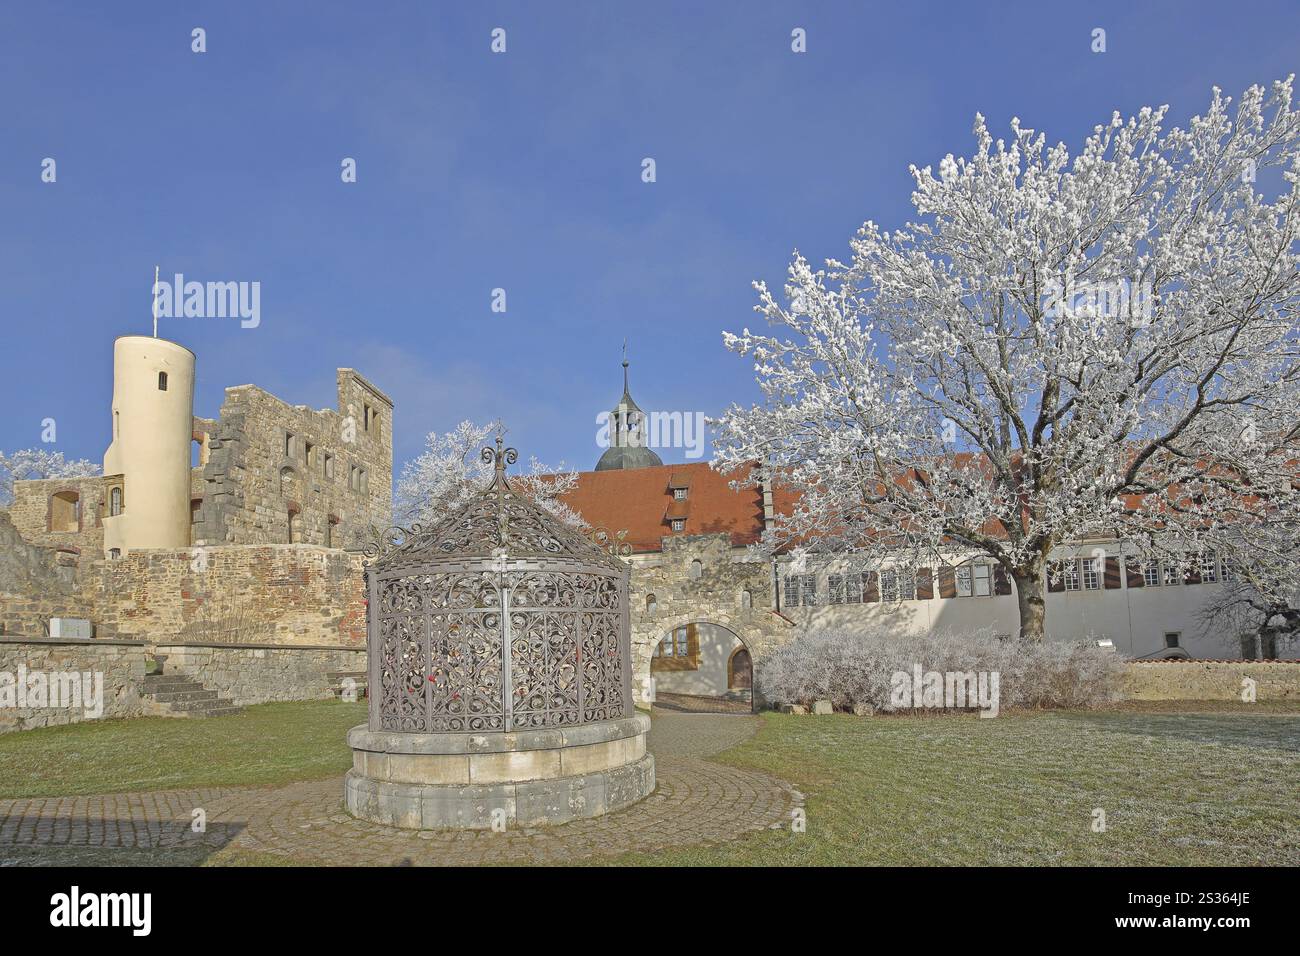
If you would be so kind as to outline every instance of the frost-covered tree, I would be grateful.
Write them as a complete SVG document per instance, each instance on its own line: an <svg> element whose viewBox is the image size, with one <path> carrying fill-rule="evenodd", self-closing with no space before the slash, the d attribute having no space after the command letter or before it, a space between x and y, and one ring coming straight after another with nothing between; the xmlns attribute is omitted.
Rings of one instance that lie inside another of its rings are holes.
<svg viewBox="0 0 1300 956"><path fill-rule="evenodd" d="M414 523L429 527L483 490L492 480L493 465L480 457L480 452L503 429L499 420L480 425L467 420L460 423L451 431L443 434L432 432L426 437L426 451L404 465L396 490L395 511L399 522L407 526ZM509 475L510 486L565 522L579 528L583 526L581 518L558 499L576 486L577 474L563 466L549 468L533 457L526 472Z"/></svg>
<svg viewBox="0 0 1300 956"><path fill-rule="evenodd" d="M1297 215L1300 202L1300 119L1288 80L1249 89L1235 106L1215 88L1208 109L1184 128L1164 128L1166 106L1097 126L1076 156L1012 119L1010 140L994 139L977 115L974 154L913 171L916 220L891 233L868 221L851 241L851 258L815 269L796 251L781 299L757 282L758 310L777 330L723 335L729 349L751 358L765 401L749 409L733 405L717 423L717 466L760 460L801 494L793 513L780 516L766 546L806 537L874 559L886 553L929 566L956 547L992 557L1016 582L1022 634L1040 638L1045 630L1044 567L1053 548L1095 533L1119 534L1149 548L1196 548L1233 509L1250 509L1253 492L1289 496L1297 453Z"/></svg>
<svg viewBox="0 0 1300 956"><path fill-rule="evenodd" d="M1273 496L1268 508L1253 506L1238 522L1223 521L1207 544L1218 554L1229 556L1222 570L1224 580L1201 612L1203 628L1207 634L1220 637L1225 645L1249 637L1255 649L1266 656L1279 653L1279 648L1300 638L1300 515L1295 496Z"/></svg>
<svg viewBox="0 0 1300 956"><path fill-rule="evenodd" d="M14 482L20 480L51 478L89 477L100 473L100 466L87 459L67 460L63 453L41 449L23 449L10 453L0 452L0 506L6 506L12 501Z"/></svg>

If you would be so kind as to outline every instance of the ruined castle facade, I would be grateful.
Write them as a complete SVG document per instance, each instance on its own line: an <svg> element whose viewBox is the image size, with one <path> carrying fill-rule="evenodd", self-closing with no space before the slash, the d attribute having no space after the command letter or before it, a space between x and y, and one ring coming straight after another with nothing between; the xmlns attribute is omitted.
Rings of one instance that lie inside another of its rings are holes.
<svg viewBox="0 0 1300 956"><path fill-rule="evenodd" d="M54 617L89 620L96 638L143 641L174 640L209 644L362 645L365 619L361 551L373 530L391 523L393 402L353 368L337 369L337 407L321 409L289 404L251 384L228 388L216 419L193 416L194 354L176 343L148 336L124 336L115 341L110 441L101 476L17 481L7 514L0 511L0 635L42 636Z"/></svg>
<svg viewBox="0 0 1300 956"><path fill-rule="evenodd" d="M300 543L336 548L364 546L371 528L384 529L392 522L392 400L353 369L345 368L337 371L337 408L316 410L290 405L251 384L228 388L218 420L194 419L193 436L202 449L191 492L193 545Z"/></svg>
<svg viewBox="0 0 1300 956"><path fill-rule="evenodd" d="M392 515L392 400L352 368L337 369L337 407L315 410L303 405L290 405L253 384L227 388L218 419L193 416L194 354L178 344L146 336L122 336L115 343L111 442L104 456L104 475L91 478L16 481L9 517L26 542L66 553L120 559L137 550L306 543L329 548L361 548L373 528L387 528Z"/></svg>

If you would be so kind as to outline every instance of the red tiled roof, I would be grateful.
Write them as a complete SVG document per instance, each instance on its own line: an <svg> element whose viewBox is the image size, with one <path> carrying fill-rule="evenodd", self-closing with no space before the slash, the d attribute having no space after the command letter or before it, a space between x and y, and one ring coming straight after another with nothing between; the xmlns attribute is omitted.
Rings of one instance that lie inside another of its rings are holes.
<svg viewBox="0 0 1300 956"><path fill-rule="evenodd" d="M666 536L728 533L734 546L743 546L757 541L763 529L762 495L757 485L734 491L728 483L747 477L748 469L725 473L716 472L707 462L628 469L617 469L578 473L577 486L560 500L579 513L589 525L613 532L626 531L625 541L637 552L660 551ZM669 517L685 517L684 531L673 533ZM675 501L671 487L689 487L687 500Z"/></svg>
<svg viewBox="0 0 1300 956"><path fill-rule="evenodd" d="M733 546L740 547L757 542L763 530L762 491L757 485L733 491L729 482L749 477L750 466L722 474L705 462L693 463L578 473L577 487L560 499L580 514L587 524L614 533L626 531L625 541L637 552L661 551L664 536L729 533ZM789 516L800 493L778 481L772 489L774 512ZM962 451L955 456L958 462L991 474L992 468L983 454ZM980 530L991 537L1004 538L1007 532L998 518L990 516ZM922 475L915 467L893 480L908 487ZM1122 495L1125 506L1133 511L1142 507L1143 494ZM688 488L687 500L675 500L673 489ZM684 530L674 533L671 521L684 518ZM1177 492L1164 492L1167 497L1175 497Z"/></svg>

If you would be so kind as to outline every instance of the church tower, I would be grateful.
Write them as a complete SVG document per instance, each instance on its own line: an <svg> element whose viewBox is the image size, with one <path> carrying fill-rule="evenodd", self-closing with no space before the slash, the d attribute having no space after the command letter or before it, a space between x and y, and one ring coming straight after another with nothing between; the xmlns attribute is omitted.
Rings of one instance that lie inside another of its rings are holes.
<svg viewBox="0 0 1300 956"><path fill-rule="evenodd" d="M604 451L595 467L596 471L640 468L663 465L662 459L646 445L647 437L645 415L631 397L628 382L628 363L625 350L623 362L624 392L618 403L610 412L609 429L609 447Z"/></svg>

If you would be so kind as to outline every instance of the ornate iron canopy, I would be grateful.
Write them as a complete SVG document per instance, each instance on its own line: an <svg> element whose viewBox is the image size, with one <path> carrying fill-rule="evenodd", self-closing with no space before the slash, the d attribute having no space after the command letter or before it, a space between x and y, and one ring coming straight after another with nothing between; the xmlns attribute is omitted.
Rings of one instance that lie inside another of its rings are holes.
<svg viewBox="0 0 1300 956"><path fill-rule="evenodd" d="M482 449L483 460L494 463L493 482L457 512L427 529L392 530L385 548L375 548L367 571L369 599L367 626L371 692L370 729L416 733L485 732L572 725L632 715L628 567L619 559L620 543L603 532L595 532L597 544L510 488L504 469L519 457L498 438L495 448Z"/></svg>

